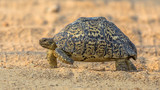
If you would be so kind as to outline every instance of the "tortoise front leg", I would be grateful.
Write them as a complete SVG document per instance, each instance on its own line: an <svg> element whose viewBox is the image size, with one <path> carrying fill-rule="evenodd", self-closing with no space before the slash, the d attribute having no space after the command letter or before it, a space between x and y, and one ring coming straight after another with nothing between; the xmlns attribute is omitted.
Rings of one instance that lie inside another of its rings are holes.
<svg viewBox="0 0 160 90"><path fill-rule="evenodd" d="M67 64L73 64L74 62L74 60L73 60L66 54L67 53L62 50L58 48L57 47L54 51L54 55L61 61Z"/></svg>
<svg viewBox="0 0 160 90"><path fill-rule="evenodd" d="M49 63L51 68L57 68L57 62L56 58L53 53L53 50L48 50L47 55L47 59Z"/></svg>

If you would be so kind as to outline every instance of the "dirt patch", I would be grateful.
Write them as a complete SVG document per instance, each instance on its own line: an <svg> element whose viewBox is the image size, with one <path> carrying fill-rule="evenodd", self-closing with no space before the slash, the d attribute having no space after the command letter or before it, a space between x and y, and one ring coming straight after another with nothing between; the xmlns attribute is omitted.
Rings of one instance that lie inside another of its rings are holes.
<svg viewBox="0 0 160 90"><path fill-rule="evenodd" d="M28 89L40 89L49 90L54 89L58 90L65 89L86 89L90 90L113 89L131 89L138 90L145 89L143 90L149 89L156 90L160 89L160 50L159 46L160 40L160 10L159 1L153 0L152 2L148 1L136 1L132 2L132 0L121 1L109 0L92 0L87 1L75 0L64 0L60 1L48 0L22 0L1 0L0 3L0 66L0 89L5 90ZM137 72L133 72L115 71L115 63L113 62L98 63L98 62L90 63L92 62L75 62L74 65L68 65L58 61L58 68L51 69L46 59L46 50L40 46L38 42L40 38L45 37L51 37L60 31L63 27L81 17L94 17L96 16L102 16L115 23L130 39L136 46L138 51L138 58L136 61L132 60L138 70Z"/></svg>

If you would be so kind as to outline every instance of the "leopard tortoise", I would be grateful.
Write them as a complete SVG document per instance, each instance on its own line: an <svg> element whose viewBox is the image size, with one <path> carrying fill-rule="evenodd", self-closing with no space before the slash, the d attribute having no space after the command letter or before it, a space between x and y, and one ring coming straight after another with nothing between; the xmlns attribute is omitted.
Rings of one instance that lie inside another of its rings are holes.
<svg viewBox="0 0 160 90"><path fill-rule="evenodd" d="M137 58L137 51L135 46L129 39L116 25L111 22L107 21L105 17L80 17L75 21L64 28L57 34L52 38L43 38L39 40L40 45L43 47L48 49L47 56L49 63L53 68L57 67L57 59L63 62L69 64L73 64L75 60L76 61L91 62L98 62L115 61L115 64L116 70L121 71L125 71L136 70L136 68L132 62L131 63L130 58L133 58L135 61Z"/></svg>

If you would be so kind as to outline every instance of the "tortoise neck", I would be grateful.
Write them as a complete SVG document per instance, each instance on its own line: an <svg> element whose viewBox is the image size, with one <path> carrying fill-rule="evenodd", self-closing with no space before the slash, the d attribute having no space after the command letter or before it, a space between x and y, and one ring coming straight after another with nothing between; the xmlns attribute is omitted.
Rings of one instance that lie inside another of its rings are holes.
<svg viewBox="0 0 160 90"><path fill-rule="evenodd" d="M57 47L55 42L53 40L53 43L52 43L50 48L51 50L55 50Z"/></svg>

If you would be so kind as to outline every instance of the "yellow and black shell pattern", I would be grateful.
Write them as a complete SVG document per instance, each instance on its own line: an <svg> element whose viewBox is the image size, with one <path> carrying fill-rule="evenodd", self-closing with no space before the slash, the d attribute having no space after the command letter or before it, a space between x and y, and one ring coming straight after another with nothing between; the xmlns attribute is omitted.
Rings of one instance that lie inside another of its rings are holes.
<svg viewBox="0 0 160 90"><path fill-rule="evenodd" d="M64 28L57 34L53 37L54 41L55 41L58 48L60 48L66 52L72 54L80 55L84 57L84 58L91 57L96 58L94 57L109 58L114 58L112 59L121 58L131 58L136 59L137 55L137 51L135 46L129 39L116 25L111 22L107 21L105 17L80 17L75 21Z"/></svg>

